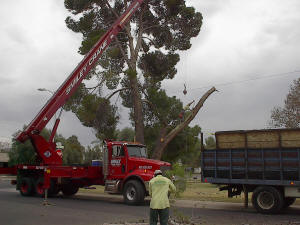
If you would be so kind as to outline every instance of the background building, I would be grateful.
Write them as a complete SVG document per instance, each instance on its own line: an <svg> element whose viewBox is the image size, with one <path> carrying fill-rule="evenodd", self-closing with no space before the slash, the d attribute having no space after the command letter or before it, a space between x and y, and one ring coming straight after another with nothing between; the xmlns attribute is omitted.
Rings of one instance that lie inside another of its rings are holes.
<svg viewBox="0 0 300 225"><path fill-rule="evenodd" d="M6 153L2 152L2 154L0 151L0 167L8 167L8 162L9 158L8 153Z"/></svg>

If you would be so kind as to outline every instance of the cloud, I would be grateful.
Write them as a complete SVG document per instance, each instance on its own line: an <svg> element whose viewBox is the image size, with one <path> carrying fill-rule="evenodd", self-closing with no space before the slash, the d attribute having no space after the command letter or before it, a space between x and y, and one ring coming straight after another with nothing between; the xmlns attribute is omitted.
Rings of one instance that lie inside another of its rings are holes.
<svg viewBox="0 0 300 225"><path fill-rule="evenodd" d="M292 80L300 77L299 73L252 81L244 81L250 79L299 69L300 48L299 44L300 36L300 29L297 29L300 23L300 2L296 0L283 1L279 0L212 0L187 0L187 4L191 5L203 14L204 22L200 35L192 40L193 45L191 49L185 52L180 52L181 60L177 67L178 73L174 79L163 82L163 86L170 95L177 95L185 104L194 99L198 100L207 89L214 85L221 91L213 94L207 101L191 125L200 125L204 131L213 132L219 130L242 129L254 129L265 128L270 115L270 110L277 105L282 105ZM3 0L0 4L0 21L6 21L0 24L0 128L0 136L7 137L30 122L42 107L50 96L48 92L38 92L36 88L45 88L55 91L77 65L82 58L77 52L81 42L81 35L74 33L67 28L64 22L69 13L64 7L63 1L17 0L13 1ZM74 114L69 112L64 114L58 131L66 137L76 134L85 146L95 139L92 129L83 127ZM130 125L126 110L122 110L121 127ZM182 94L184 82L189 90L187 95ZM49 127L54 124L51 120Z"/></svg>
<svg viewBox="0 0 300 225"><path fill-rule="evenodd" d="M193 48L181 54L181 60L178 66L178 73L174 80L164 82L163 86L169 94L179 96L186 104L193 99L199 99L206 90L215 85L221 92L210 97L193 123L201 126L206 130L255 129L266 128L270 115L270 110L277 105L281 105L288 91L290 83L300 75L298 72L267 79L260 79L250 82L239 83L241 81L268 75L282 73L299 69L300 46L296 43L300 40L300 30L295 28L299 25L300 16L298 12L300 8L298 1L289 1L288 5L280 1L211 1L201 1L202 5L211 6L207 8L200 8L200 1L190 1L197 5L197 11L203 12L204 18L204 23L199 36L193 40ZM179 90L183 90L183 82L188 86L188 93L185 97ZM228 85L217 85L228 83Z"/></svg>

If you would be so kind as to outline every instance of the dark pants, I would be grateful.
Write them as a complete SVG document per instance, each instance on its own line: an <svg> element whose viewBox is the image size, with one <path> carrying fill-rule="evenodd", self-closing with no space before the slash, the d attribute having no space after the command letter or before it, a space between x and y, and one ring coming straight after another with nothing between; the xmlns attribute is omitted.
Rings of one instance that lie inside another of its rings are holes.
<svg viewBox="0 0 300 225"><path fill-rule="evenodd" d="M159 218L160 224L162 225L166 225L168 224L169 214L169 208L161 209L151 209L150 207L150 225L157 225L158 221L158 216Z"/></svg>

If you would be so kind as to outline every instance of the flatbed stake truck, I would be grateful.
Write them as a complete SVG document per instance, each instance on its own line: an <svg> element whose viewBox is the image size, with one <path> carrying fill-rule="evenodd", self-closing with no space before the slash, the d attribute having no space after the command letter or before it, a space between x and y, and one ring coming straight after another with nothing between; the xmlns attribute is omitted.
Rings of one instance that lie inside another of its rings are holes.
<svg viewBox="0 0 300 225"><path fill-rule="evenodd" d="M258 130L224 131L215 133L216 141L216 149L204 149L201 154L201 160L202 182L210 183L219 185L221 190L228 190L228 197L239 195L243 192L245 193L245 206L248 207L248 193L252 192L252 204L259 213L278 213L295 202L296 198L300 198L300 128L296 129L278 129Z"/></svg>

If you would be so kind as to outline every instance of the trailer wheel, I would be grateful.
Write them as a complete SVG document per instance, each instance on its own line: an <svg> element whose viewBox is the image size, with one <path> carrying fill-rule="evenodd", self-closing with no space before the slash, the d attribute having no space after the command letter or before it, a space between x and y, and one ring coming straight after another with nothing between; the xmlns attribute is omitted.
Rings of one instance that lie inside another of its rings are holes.
<svg viewBox="0 0 300 225"><path fill-rule="evenodd" d="M284 202L283 198L283 194L277 189L271 186L261 186L256 188L253 192L252 199L252 203L258 212L265 214L274 214L279 212L283 207Z"/></svg>
<svg viewBox="0 0 300 225"><path fill-rule="evenodd" d="M293 204L296 200L296 198L292 197L285 197L284 200L283 208L287 208Z"/></svg>
<svg viewBox="0 0 300 225"><path fill-rule="evenodd" d="M63 184L61 189L64 196L70 196L74 195L78 192L79 188L78 186L72 183L66 183L68 184Z"/></svg>
<svg viewBox="0 0 300 225"><path fill-rule="evenodd" d="M34 192L33 183L32 179L28 177L23 177L22 179L21 177L20 186L20 194L23 196L32 196Z"/></svg>
<svg viewBox="0 0 300 225"><path fill-rule="evenodd" d="M123 194L123 195L125 203L131 205L135 205L140 204L144 201L145 195L145 190L143 186L140 181L135 180L131 180L127 182L126 183L124 187Z"/></svg>

